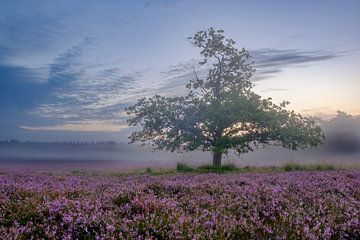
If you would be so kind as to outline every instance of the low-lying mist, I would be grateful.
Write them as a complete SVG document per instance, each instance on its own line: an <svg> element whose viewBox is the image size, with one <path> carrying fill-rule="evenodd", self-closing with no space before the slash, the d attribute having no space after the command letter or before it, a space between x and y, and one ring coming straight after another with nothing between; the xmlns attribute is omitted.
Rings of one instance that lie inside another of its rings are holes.
<svg viewBox="0 0 360 240"><path fill-rule="evenodd" d="M143 147L136 145L130 145L126 143L120 143L106 142L93 144L87 143L35 143L31 142L23 143L12 141L12 142L0 142L0 168L30 168L30 163L35 166L46 168L48 166L56 168L89 168L100 169L107 168L111 169L115 167L120 169L139 166L175 166L176 162L184 162L192 164L199 164L210 163L211 159L210 153L198 152L187 153L185 154L161 152L153 152L150 147ZM325 134L326 139L324 144L319 149L310 149L294 151L273 147L262 149L255 149L255 151L238 156L231 153L224 157L224 163L233 163L240 166L251 165L261 166L278 165L288 162L311 163L317 163L322 162L340 164L360 164L360 118L349 115L343 112L338 112L337 116L327 121L318 120Z"/></svg>

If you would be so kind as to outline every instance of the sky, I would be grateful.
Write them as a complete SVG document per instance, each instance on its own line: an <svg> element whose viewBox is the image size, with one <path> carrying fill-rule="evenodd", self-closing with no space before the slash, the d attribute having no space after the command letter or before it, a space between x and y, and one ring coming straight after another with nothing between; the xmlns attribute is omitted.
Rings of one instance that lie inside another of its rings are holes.
<svg viewBox="0 0 360 240"><path fill-rule="evenodd" d="M249 50L257 72L253 75L254 90L263 97L272 97L275 102L290 100L289 108L305 115L314 115L326 118L333 116L338 109L354 115L360 114L360 33L358 25L360 21L360 0L284 1L279 0L257 1L204 1L188 0L166 1L117 1L113 0L101 1L12 1L0 0L0 140L15 139L26 141L93 141L112 140L124 142L133 129L127 127L124 108L136 102L138 98L158 94L172 96L186 93L185 84L193 77L193 67L203 74L207 71L198 65L200 59L199 50L191 45L187 39L198 31L211 27L224 30L226 37L234 39L237 47Z"/></svg>

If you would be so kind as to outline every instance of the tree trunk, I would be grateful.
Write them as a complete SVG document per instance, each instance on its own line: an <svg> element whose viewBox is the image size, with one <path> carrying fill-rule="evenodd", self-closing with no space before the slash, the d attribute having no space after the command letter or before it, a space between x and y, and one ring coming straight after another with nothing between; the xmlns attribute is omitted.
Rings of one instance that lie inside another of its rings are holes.
<svg viewBox="0 0 360 240"><path fill-rule="evenodd" d="M220 167L221 165L222 153L219 153L213 152L213 166Z"/></svg>

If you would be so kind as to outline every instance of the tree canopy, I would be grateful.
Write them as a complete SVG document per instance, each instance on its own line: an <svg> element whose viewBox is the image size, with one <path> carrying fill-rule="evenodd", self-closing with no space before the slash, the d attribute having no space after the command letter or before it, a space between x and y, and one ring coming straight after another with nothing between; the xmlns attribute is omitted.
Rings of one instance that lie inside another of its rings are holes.
<svg viewBox="0 0 360 240"><path fill-rule="evenodd" d="M200 49L202 59L199 64L209 66L208 74L203 78L199 77L194 69L194 77L186 86L188 92L185 96L167 97L158 95L148 98L138 99L137 103L126 109L129 116L128 122L129 126L140 126L142 130L134 131L129 138L131 143L138 141L144 144L150 143L155 150L177 151L182 152L198 150L213 152L213 164L217 166L221 165L221 158L223 154L227 154L229 150L233 150L240 154L248 152L260 146L275 145L294 150L299 148L316 147L324 141L324 135L320 127L316 125L314 119L306 117L285 108L290 103L286 101L279 104L273 103L271 98L264 99L253 91L253 85L250 79L254 72L248 51L244 49L238 50L235 46L235 40L224 38L223 31L211 28L198 32L189 39L192 44Z"/></svg>

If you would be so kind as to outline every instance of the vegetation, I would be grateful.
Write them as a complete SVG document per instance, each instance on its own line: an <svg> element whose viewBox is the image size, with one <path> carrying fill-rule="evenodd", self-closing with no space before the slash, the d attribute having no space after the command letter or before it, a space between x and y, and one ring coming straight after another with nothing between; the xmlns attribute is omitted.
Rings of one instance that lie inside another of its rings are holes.
<svg viewBox="0 0 360 240"><path fill-rule="evenodd" d="M233 164L225 164L219 167L207 164L194 166L183 163L177 163L176 168L150 167L135 169L124 171L105 171L83 170L75 170L64 173L68 176L110 176L115 177L138 176L148 175L152 176L169 175L173 175L181 173L192 173L196 174L213 173L268 173L300 171L339 171L360 170L360 164L335 164L323 162L323 163L298 163L291 161L278 166L237 166ZM58 173L43 171L42 174L55 175L64 174L59 170ZM7 172L0 172L0 174L4 174Z"/></svg>
<svg viewBox="0 0 360 240"><path fill-rule="evenodd" d="M336 116L329 120L325 121L320 119L318 120L321 124L321 126L324 131L326 135L326 141L324 146L327 151L334 153L339 153L348 154L355 153L360 151L360 116L355 116L348 114L344 112L338 111Z"/></svg>
<svg viewBox="0 0 360 240"><path fill-rule="evenodd" d="M178 163L176 169L177 172L182 173L186 172L203 173L211 173L209 172L216 173L225 173L236 172L240 172L240 169L235 166L236 165L230 164L220 166L208 165L202 165L198 167L194 168L190 166L183 163Z"/></svg>
<svg viewBox="0 0 360 240"><path fill-rule="evenodd" d="M360 169L350 165L349 167L343 166L342 167L327 163L317 163L307 164L291 163L287 163L283 165L276 167L278 166L257 167L253 166L237 167L233 164L229 164L221 166L205 165L201 165L197 167L192 167L183 163L178 163L176 170L179 173L189 172L196 173L237 173L260 172L278 172L301 171L326 171L339 170Z"/></svg>
<svg viewBox="0 0 360 240"><path fill-rule="evenodd" d="M127 108L127 114L132 117L127 121L130 126L141 126L141 130L133 132L130 137L130 143L138 141L144 144L150 143L157 150L177 151L181 152L199 150L213 152L213 166L221 166L222 155L227 154L229 150L234 150L239 154L251 151L258 146L276 145L295 150L299 148L316 147L322 143L324 139L323 131L317 126L312 118L307 118L285 108L289 103L285 101L278 105L274 104L270 98L264 99L252 91L253 85L250 80L254 70L249 61L249 53L244 49L238 50L235 46L235 40L224 38L223 31L211 29L200 31L189 39L194 46L200 48L203 60L198 64L202 65L206 64L209 68L208 74L203 79L194 71L194 78L186 85L188 92L187 96L173 97L168 97L157 95L153 97L138 99L136 104Z"/></svg>
<svg viewBox="0 0 360 240"><path fill-rule="evenodd" d="M359 223L360 203L360 171L348 171L303 172L251 173L225 175L221 174L184 174L153 176L120 176L52 175L18 172L8 172L0 175L0 239L360 239Z"/></svg>
<svg viewBox="0 0 360 240"><path fill-rule="evenodd" d="M179 172L191 172L195 169L190 166L184 163L178 163L176 167L176 171Z"/></svg>
<svg viewBox="0 0 360 240"><path fill-rule="evenodd" d="M320 171L333 170L340 169L334 165L330 164L322 163L324 164L309 164L303 165L305 164L292 163L288 163L284 165L283 164L282 169L285 171Z"/></svg>

